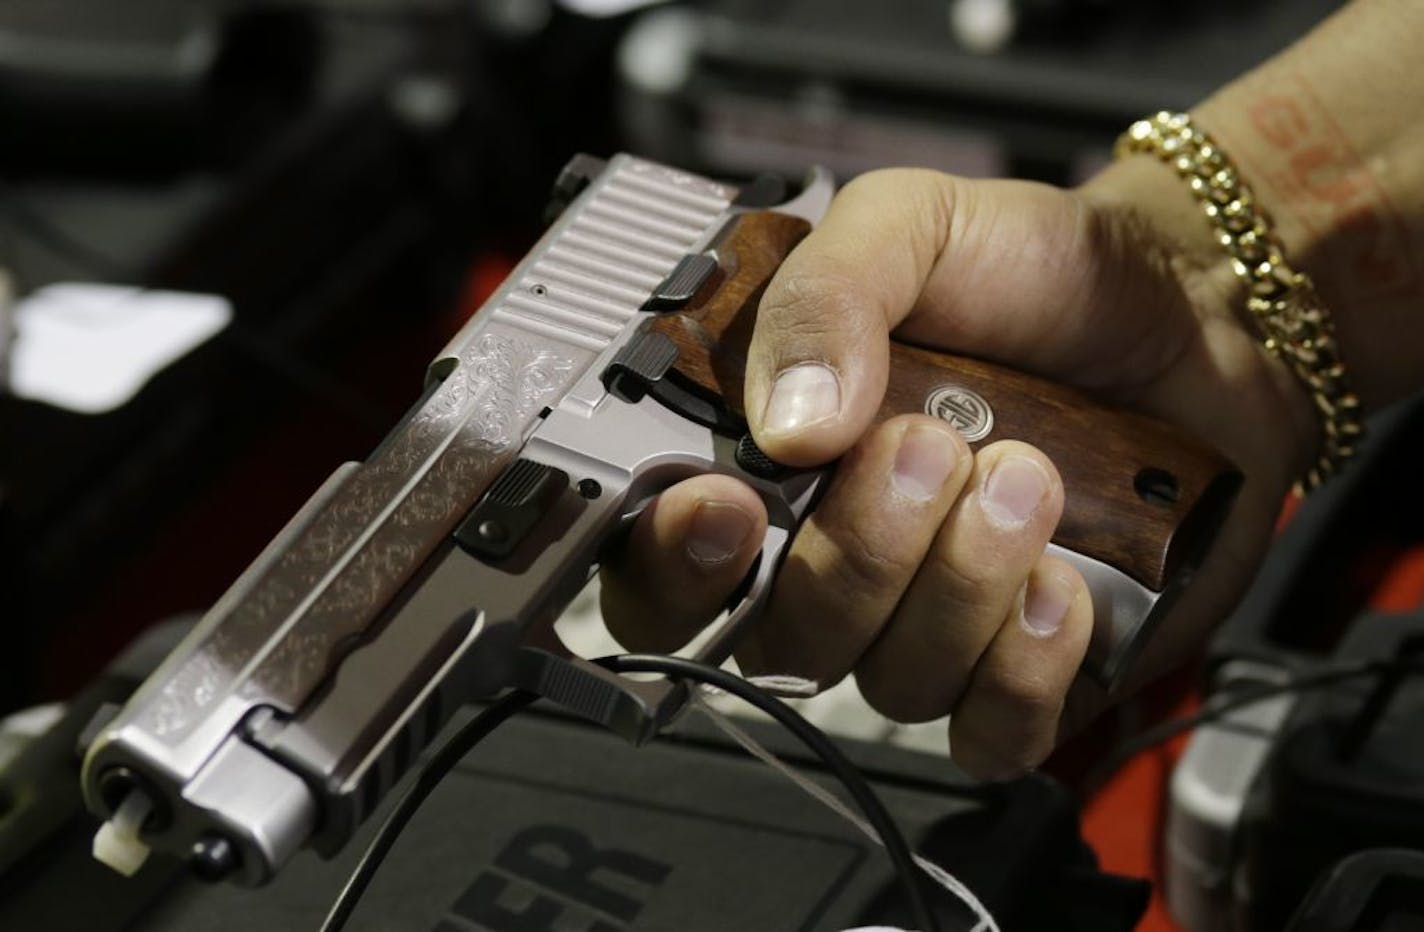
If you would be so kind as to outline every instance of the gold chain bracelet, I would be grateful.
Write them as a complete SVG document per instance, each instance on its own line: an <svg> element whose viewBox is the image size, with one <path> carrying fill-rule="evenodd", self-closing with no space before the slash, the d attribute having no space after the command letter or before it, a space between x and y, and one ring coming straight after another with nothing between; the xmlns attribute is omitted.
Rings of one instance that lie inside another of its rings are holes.
<svg viewBox="0 0 1424 932"><path fill-rule="evenodd" d="M1268 352L1283 361L1308 389L1322 424L1321 454L1298 484L1301 491L1310 491L1332 475L1353 455L1363 432L1359 399L1350 389L1345 366L1339 356L1332 320L1308 275L1293 269L1284 257L1284 251L1268 217L1234 165L1209 135L1194 126L1188 114L1163 112L1133 124L1117 141L1114 155L1150 154L1169 164L1188 185L1230 257L1233 270L1248 288L1247 313Z"/></svg>

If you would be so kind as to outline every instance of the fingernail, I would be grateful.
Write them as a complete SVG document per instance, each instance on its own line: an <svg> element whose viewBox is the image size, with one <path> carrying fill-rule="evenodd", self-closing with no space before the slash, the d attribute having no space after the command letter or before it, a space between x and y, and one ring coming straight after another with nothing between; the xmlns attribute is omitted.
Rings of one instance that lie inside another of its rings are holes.
<svg viewBox="0 0 1424 932"><path fill-rule="evenodd" d="M838 414L841 404L839 383L836 374L827 366L816 363L805 363L786 369L778 375L764 412L763 427L769 433L789 433Z"/></svg>
<svg viewBox="0 0 1424 932"><path fill-rule="evenodd" d="M989 519L1002 526L1018 527L1027 523L1049 490L1049 476L1036 461L1020 456L1008 456L995 465L986 480L982 498L982 506Z"/></svg>
<svg viewBox="0 0 1424 932"><path fill-rule="evenodd" d="M697 506L691 519L686 548L688 553L694 561L705 566L713 566L723 563L732 558L746 541L752 530L754 523L751 516L739 506L727 503L703 501Z"/></svg>
<svg viewBox="0 0 1424 932"><path fill-rule="evenodd" d="M898 493L916 501L930 501L936 497L955 467L957 456L955 444L945 431L931 427L915 426L906 431L902 438L892 469L892 485Z"/></svg>
<svg viewBox="0 0 1424 932"><path fill-rule="evenodd" d="M1023 604L1023 622L1030 633L1040 637L1049 637L1059 629L1073 600L1073 588L1067 581L1055 576L1035 575L1028 583Z"/></svg>

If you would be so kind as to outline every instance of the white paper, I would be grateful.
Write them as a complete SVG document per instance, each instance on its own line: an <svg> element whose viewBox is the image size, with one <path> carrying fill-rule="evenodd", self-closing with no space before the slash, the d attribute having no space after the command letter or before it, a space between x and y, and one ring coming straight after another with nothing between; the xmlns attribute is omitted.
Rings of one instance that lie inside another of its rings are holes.
<svg viewBox="0 0 1424 932"><path fill-rule="evenodd" d="M48 285L23 299L15 306L15 341L12 347L10 389L15 395L81 413L100 414L124 405L155 375L221 331L232 319L231 303L219 296L147 290L126 286L80 283Z"/></svg>

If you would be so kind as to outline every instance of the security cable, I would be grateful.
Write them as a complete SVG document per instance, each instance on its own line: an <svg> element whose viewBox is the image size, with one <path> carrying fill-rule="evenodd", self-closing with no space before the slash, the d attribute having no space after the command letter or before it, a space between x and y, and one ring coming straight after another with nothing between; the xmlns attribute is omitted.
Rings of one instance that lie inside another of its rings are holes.
<svg viewBox="0 0 1424 932"><path fill-rule="evenodd" d="M456 731L417 771L414 779L378 829L360 858L321 926L321 932L336 932L343 929L372 879L402 831L428 796L470 750L507 720L535 702L540 697L530 692L514 691L492 704Z"/></svg>
<svg viewBox="0 0 1424 932"><path fill-rule="evenodd" d="M722 669L684 658L647 654L630 654L601 659L598 663L617 673L656 673L713 687L744 700L782 725L815 755L842 784L873 827L890 858L909 905L915 928L925 932L936 932L939 928L906 840L866 779L823 732L786 704L764 690ZM374 835L321 926L321 932L341 932L392 845L429 794L468 753L494 729L537 699L533 693L515 692L494 703L452 735L417 771L416 776Z"/></svg>
<svg viewBox="0 0 1424 932"><path fill-rule="evenodd" d="M1117 746L1094 772L1094 777L1088 781L1090 786L1100 785L1130 759L1200 726L1215 723L1235 711L1278 696L1311 691L1352 681L1380 677L1402 678L1407 675L1424 673L1424 664L1412 659L1373 660L1352 664L1328 667L1301 674L1277 683L1266 683L1227 689L1211 695L1198 710L1190 714L1167 720L1147 729Z"/></svg>
<svg viewBox="0 0 1424 932"><path fill-rule="evenodd" d="M612 671L623 673L657 673L714 687L739 698L768 715L785 728L822 761L830 772L840 781L877 833L891 860L909 906L916 928L924 932L937 932L939 927L928 902L921 877L904 836L865 778L824 733L785 703L765 691L722 669L684 658L652 654L627 654L604 659L598 662Z"/></svg>

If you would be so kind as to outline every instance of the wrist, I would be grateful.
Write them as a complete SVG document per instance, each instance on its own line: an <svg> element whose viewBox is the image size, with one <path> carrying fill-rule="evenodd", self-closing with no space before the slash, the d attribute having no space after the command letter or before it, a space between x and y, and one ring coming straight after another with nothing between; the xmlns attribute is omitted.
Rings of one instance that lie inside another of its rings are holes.
<svg viewBox="0 0 1424 932"><path fill-rule="evenodd" d="M1174 247L1178 261L1196 269L1207 271L1218 267L1230 271L1222 251L1197 205L1182 182L1168 166L1151 157L1133 157L1116 160L1077 188L1078 193L1098 208L1122 211L1133 214L1147 222L1156 234ZM1231 277L1224 277L1222 281L1229 286Z"/></svg>
<svg viewBox="0 0 1424 932"><path fill-rule="evenodd" d="M1259 481L1257 485L1271 494L1282 492L1311 465L1320 445L1321 426L1308 390L1286 365L1266 352L1246 317L1247 287L1233 270L1231 257L1186 184L1169 165L1150 155L1134 155L1116 161L1086 183L1077 192L1096 209L1123 216L1145 248L1159 250L1198 321L1201 345L1183 356L1182 373L1164 380L1162 391L1148 403L1167 416L1197 430Z"/></svg>
<svg viewBox="0 0 1424 932"><path fill-rule="evenodd" d="M1424 87L1419 81L1349 89L1276 61L1226 87L1192 110L1195 120L1219 141L1249 181L1291 263L1311 277L1326 307L1331 309L1342 357L1350 367L1355 387L1368 409L1376 410L1418 388L1424 364L1424 344L1400 336L1413 332L1424 287L1424 267L1418 263L1418 248L1424 228L1424 135L1410 115L1424 108L1417 91L1411 96L1407 86ZM1387 107L1359 107L1359 101L1388 99L1392 89L1403 92Z"/></svg>

